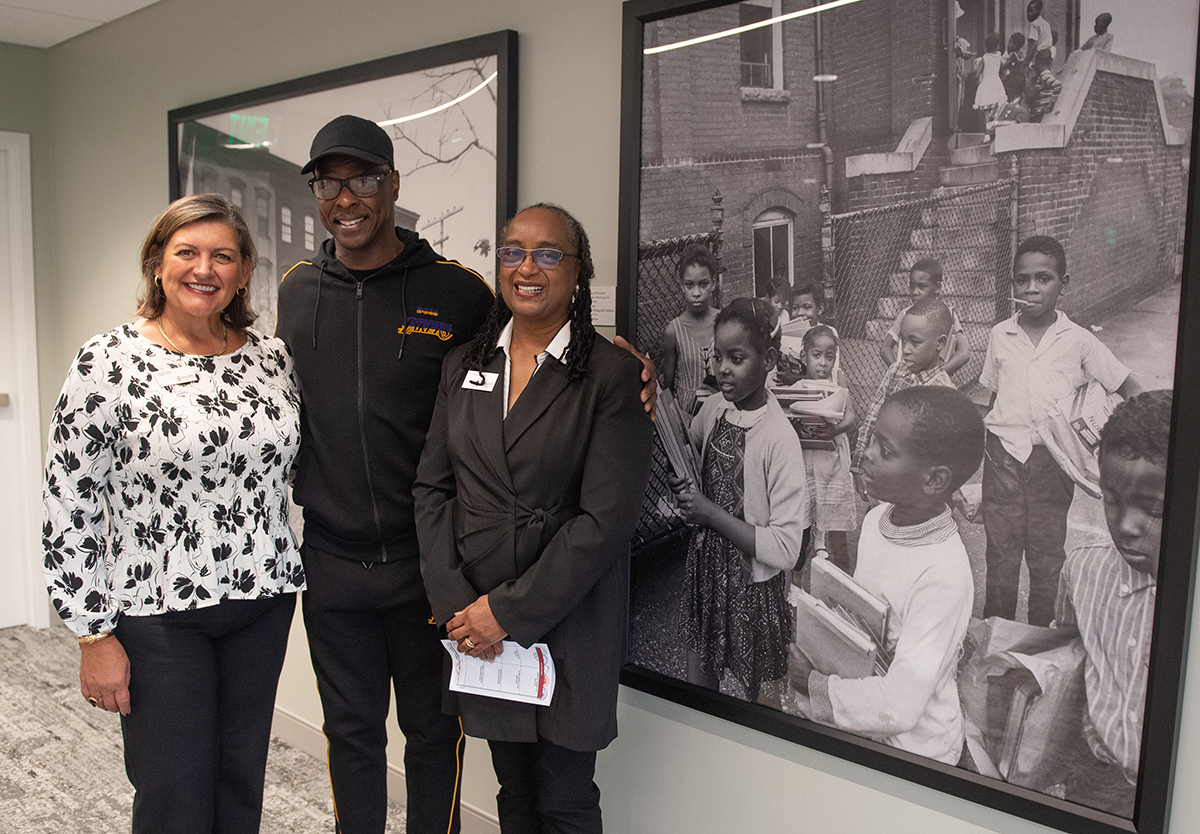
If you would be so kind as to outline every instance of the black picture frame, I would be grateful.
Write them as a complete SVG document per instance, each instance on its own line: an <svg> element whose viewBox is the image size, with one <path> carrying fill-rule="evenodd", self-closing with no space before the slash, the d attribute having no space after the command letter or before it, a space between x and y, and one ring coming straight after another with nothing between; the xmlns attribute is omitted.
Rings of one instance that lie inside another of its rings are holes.
<svg viewBox="0 0 1200 834"><path fill-rule="evenodd" d="M1200 437L1192 428L1200 418L1200 399L1195 370L1188 360L1200 349L1200 294L1193 289L1200 248L1195 237L1196 177L1185 168L1180 182L1185 192L1178 249L1179 311L1173 368L1173 409L1162 542L1136 804L1130 819L913 755L855 735L708 689L631 662L621 676L625 685L735 723L1072 834L1164 834L1169 820L1196 571L1198 484L1200 480ZM729 0L630 0L623 4L620 195L617 332L647 348L647 329L638 325L662 296L649 299L639 270L643 233L643 183L646 170L663 165L664 149L647 154L646 146L665 147L663 119L644 126L644 89L646 31L653 24L737 4ZM693 239L712 241L739 208L728 194L712 193L712 204L692 209L687 222L655 238L681 245ZM1068 43L1077 47L1089 33L1079 31L1078 3L1058 4L1076 12L1073 31L1067 30ZM634 540L634 644L637 640L638 542ZM949 97L949 80L934 78L934 95ZM783 1L784 13L815 4ZM940 0L927 0L938 23L937 8L954 7ZM706 102L708 116L721 118L720 105ZM717 284L726 302L731 291L722 278ZM686 163L698 169L702 163L722 161L687 158ZM1195 156L1195 141L1187 141L1181 152ZM949 42L942 41L942 54L949 67ZM833 191L848 179L837 172ZM938 141L955 132L944 124ZM754 101L772 107L770 94ZM1008 3L1021 13L1025 3Z"/></svg>
<svg viewBox="0 0 1200 834"><path fill-rule="evenodd" d="M391 126L402 183L396 223L423 233L442 254L453 257L494 281L494 245L502 226L517 210L518 32L503 30L292 79L168 111L170 198L174 200L193 191L219 191L239 203L256 237L260 258L250 293L262 328L274 329L274 287L289 267L317 248L327 234L315 217L315 202L299 170L307 160L309 143L321 125L344 112L377 120L395 119L398 111L427 121ZM485 205L488 185L494 185L494 210ZM264 266L264 253L280 252ZM286 236L282 212L287 211ZM425 196L413 196L414 186Z"/></svg>

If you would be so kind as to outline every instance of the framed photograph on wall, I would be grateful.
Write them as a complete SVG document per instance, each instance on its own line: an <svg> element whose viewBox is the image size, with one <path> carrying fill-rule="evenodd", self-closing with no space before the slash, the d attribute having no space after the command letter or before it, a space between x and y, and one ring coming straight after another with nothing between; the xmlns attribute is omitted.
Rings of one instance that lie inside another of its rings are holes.
<svg viewBox="0 0 1200 834"><path fill-rule="evenodd" d="M277 283L292 265L311 256L328 235L320 223L314 199L300 170L308 162L310 143L320 127L336 116L350 114L376 121L392 134L402 191L396 206L396 224L421 233L439 253L459 261L494 282L495 270L493 251L499 230L516 209L517 111L517 32L506 30L316 74L169 111L170 199L194 193L220 192L241 208L254 235L260 258L251 289L260 329L270 333L274 327Z"/></svg>
<svg viewBox="0 0 1200 834"><path fill-rule="evenodd" d="M618 330L655 357L674 404L659 419L660 440L633 550L631 661L622 681L648 693L1068 832L1162 834L1168 820L1195 569L1200 397L1188 359L1200 345L1191 174L1198 10L1186 0L1113 6L1093 0L703 0L629 0L624 7ZM762 354L770 371L744 391L734 364ZM734 542L738 526L711 520L721 512L753 531ZM1143 493L1130 486L1129 467L1146 475ZM915 468L892 480L897 455Z"/></svg>

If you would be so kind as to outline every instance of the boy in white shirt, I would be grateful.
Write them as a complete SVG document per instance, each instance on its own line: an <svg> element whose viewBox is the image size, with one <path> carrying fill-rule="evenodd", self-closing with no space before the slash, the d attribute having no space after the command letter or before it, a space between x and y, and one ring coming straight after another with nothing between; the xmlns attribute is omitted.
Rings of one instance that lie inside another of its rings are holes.
<svg viewBox="0 0 1200 834"><path fill-rule="evenodd" d="M993 327L979 382L993 392L985 423L988 429L981 504L987 538L987 572L984 617L1015 618L1020 567L1023 556L1030 573L1028 623L1045 626L1052 622L1060 572L1065 558L1066 521L1075 486L1042 443L1036 429L1054 405L1091 379L1126 398L1142 391L1130 372L1091 332L1072 322L1056 305L1069 286L1065 252L1056 239L1036 235L1019 244L1013 267L1013 296L1019 312Z"/></svg>
<svg viewBox="0 0 1200 834"><path fill-rule="evenodd" d="M890 396L881 409L863 463L862 482L867 492L880 502L863 520L854 581L890 606L884 649L893 656L886 674L857 679L821 674L802 652L803 636L790 655L791 686L808 697L810 718L952 766L964 760L964 725L956 682L958 658L973 606L973 581L969 560L948 506L952 493L976 471L983 455L984 425L972 401L953 387L920 387L904 389Z"/></svg>

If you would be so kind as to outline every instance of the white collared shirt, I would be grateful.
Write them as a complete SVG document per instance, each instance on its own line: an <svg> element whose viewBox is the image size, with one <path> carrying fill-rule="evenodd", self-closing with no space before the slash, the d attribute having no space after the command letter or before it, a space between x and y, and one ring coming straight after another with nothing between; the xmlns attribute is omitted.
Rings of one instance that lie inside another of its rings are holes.
<svg viewBox="0 0 1200 834"><path fill-rule="evenodd" d="M1008 453L1021 462L1027 461L1034 445L1041 445L1035 430L1053 406L1086 382L1097 379L1109 392L1115 392L1124 382L1130 372L1094 334L1073 322L1061 311L1057 311L1057 318L1035 346L1020 325L1017 314L993 326L979 382L996 394L995 403L984 419L986 427L1000 439Z"/></svg>
<svg viewBox="0 0 1200 834"><path fill-rule="evenodd" d="M513 322L511 318L503 328L497 339L497 348L501 349L505 355L503 398L503 414L507 417L509 406L509 399L511 372L511 356L510 349L513 327ZM536 358L535 374L547 357L551 357L562 363L570 341L571 332L570 327L572 323L568 320L546 347Z"/></svg>

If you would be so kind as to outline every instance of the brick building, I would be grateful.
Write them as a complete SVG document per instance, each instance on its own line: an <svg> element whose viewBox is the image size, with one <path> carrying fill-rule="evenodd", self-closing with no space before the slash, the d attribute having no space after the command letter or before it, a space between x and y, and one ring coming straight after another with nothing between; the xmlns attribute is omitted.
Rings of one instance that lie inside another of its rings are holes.
<svg viewBox="0 0 1200 834"><path fill-rule="evenodd" d="M710 208L713 191L721 190L726 208L722 279L728 297L762 293L777 273L793 284L799 275L819 275L821 218L818 207L822 151L806 147L816 142L813 20L805 18L734 37L721 38L692 47L646 56L644 63L643 130L640 233L643 240L701 233L711 228ZM791 0L766 0L760 3L739 3L670 19L646 26L646 46L665 44L731 28L807 5Z"/></svg>

